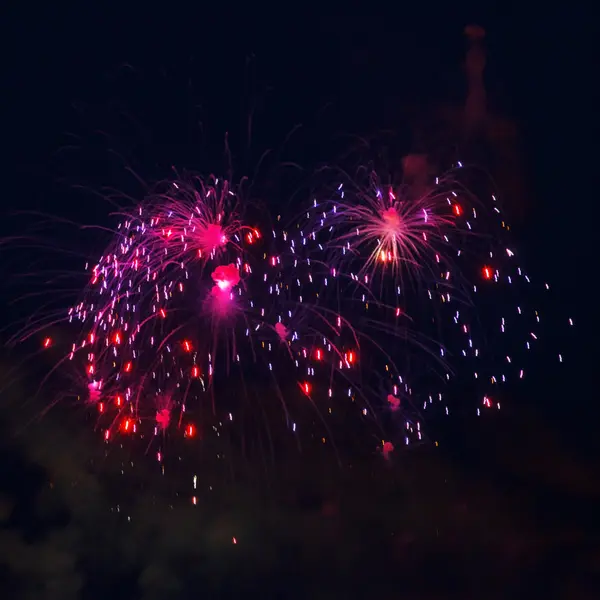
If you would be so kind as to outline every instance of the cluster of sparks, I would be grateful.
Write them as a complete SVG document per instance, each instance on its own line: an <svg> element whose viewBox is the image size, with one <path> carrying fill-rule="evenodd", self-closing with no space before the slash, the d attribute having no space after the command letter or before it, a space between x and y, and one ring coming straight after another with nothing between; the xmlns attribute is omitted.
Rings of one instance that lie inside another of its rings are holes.
<svg viewBox="0 0 600 600"><path fill-rule="evenodd" d="M494 197L475 200L449 177L435 181L428 193L414 197L401 186L383 185L374 174L367 183L344 182L313 194L305 210L288 225L267 228L245 221L245 206L230 181L200 178L171 182L129 214L123 215L108 249L90 269L90 281L79 303L68 310L67 321L76 324L76 335L62 363L77 371L78 394L98 415L97 422L107 443L121 436L142 436L159 462L164 461L168 438L192 439L209 424L214 429L237 418L227 398L231 374L259 370L265 374L271 402L294 437L302 434L293 414L299 405L306 405L318 415L319 442L335 446L335 432L328 418L338 410L351 410L370 432L374 447L388 460L397 447L425 440L425 416L433 411L449 415L457 394L464 396L464 381L471 380L472 404L461 396L460 405L477 412L500 409L501 384L524 378L527 352L540 340L540 311L523 303L529 297L522 290L536 286L517 262L516 252L507 243L509 229ZM43 338L43 348L53 347L51 336Z"/></svg>

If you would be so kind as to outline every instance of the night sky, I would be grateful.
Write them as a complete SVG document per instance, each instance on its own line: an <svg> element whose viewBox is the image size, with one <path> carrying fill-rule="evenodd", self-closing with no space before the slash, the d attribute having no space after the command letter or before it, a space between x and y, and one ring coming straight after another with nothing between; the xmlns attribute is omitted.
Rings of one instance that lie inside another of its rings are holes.
<svg viewBox="0 0 600 600"><path fill-rule="evenodd" d="M506 207L514 214L516 238L531 270L553 283L554 312L572 316L579 327L575 338L560 340L567 363L559 370L541 360L504 415L465 435L461 424L450 427L446 446L413 453L390 469L373 459L347 472L299 460L273 467L265 484L232 483L201 513L177 504L167 488L145 472L124 484L114 466L100 462L101 447L78 413L62 406L45 414L32 399L34 373L21 372L19 384L0 394L0 596L14 598L232 598L251 593L260 598L483 598L530 597L590 598L600 575L599 532L592 516L600 495L597 468L597 409L593 402L595 264L591 262L596 212L591 113L593 73L591 17L575 3L559 12L501 4L488 8L429 10L415 7L377 12L311 10L284 4L269 12L231 7L220 15L185 7L118 9L11 7L2 19L4 103L2 122L4 146L0 234L5 240L22 232L15 211L37 210L82 223L109 224L105 190L112 188L139 198L144 186L181 170L220 172L230 167L224 147L227 138L234 176L252 176L265 196L277 192L287 207L312 170L344 152L351 139L393 136L397 158L413 152L432 154L450 140L466 96L464 26L475 21L486 28L488 109L492 120L519 133L515 168L498 172L497 184L511 189ZM10 325L20 313L13 301L13 274L30 269L31 255L14 256L5 244L0 249L2 325ZM16 357L2 352L2 382L12 381ZM99 254L103 237L81 236L82 252ZM288 160L303 168L287 171L277 167Z"/></svg>

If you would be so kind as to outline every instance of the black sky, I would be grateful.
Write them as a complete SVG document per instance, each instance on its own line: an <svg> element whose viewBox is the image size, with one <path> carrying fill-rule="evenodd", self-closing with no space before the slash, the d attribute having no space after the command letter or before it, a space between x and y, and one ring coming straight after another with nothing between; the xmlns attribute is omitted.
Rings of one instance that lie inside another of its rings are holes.
<svg viewBox="0 0 600 600"><path fill-rule="evenodd" d="M110 186L140 191L123 171L126 163L148 182L166 177L172 165L200 172L222 168L223 139L227 131L238 172L251 171L264 149L279 147L292 127L302 123L305 131L290 148L288 159L310 165L326 159L329 146L319 141L341 131L368 135L387 128L402 133L410 152L412 118L443 105L462 105L465 92L462 63L466 46L462 28L473 21L486 27L488 52L487 81L490 109L515 121L521 134L526 171L531 181L531 204L519 229L520 243L532 266L557 287L557 307L575 318L581 330L570 352L572 357L562 377L541 373L530 393L535 405L582 439L593 436L595 409L591 402L594 347L596 267L593 250L596 206L592 164L596 153L593 138L593 20L577 2L554 10L550 5L473 4L469 7L410 6L369 12L345 8L344 14L322 8L314 13L297 5L280 5L277 11L229 7L220 15L198 8L168 6L109 9L82 4L67 8L18 4L5 8L2 20L3 63L3 187L0 214L26 208L61 214L80 222L104 220L107 206L73 185L82 183L91 188ZM254 115L251 151L245 148L249 113ZM16 234L8 217L0 225L0 235ZM595 444L581 442L586 451Z"/></svg>
<svg viewBox="0 0 600 600"><path fill-rule="evenodd" d="M580 290L590 275L592 219L595 208L587 167L593 154L589 116L593 80L591 23L577 3L561 11L495 3L428 10L414 5L402 10L373 11L348 9L341 15L333 11L235 11L227 16L196 9L37 8L9 7L3 25L5 102L4 119L4 210L34 208L87 222L105 219L106 205L86 193L71 190L78 183L94 190L107 185L139 193L122 168L125 163L148 182L166 177L171 166L198 171L223 169L223 142L227 131L237 175L251 174L264 150L278 148L295 125L303 126L283 157L310 168L336 151L323 142L341 132L368 136L383 130L394 130L410 152L414 114L427 115L440 105L463 105L466 87L462 67L466 45L462 30L466 23L477 21L487 28L488 60L486 78L490 110L515 122L520 132L526 173L531 185L522 237L528 238L524 251L535 269L558 286L570 313L587 310ZM247 150L248 115L253 115L251 150Z"/></svg>

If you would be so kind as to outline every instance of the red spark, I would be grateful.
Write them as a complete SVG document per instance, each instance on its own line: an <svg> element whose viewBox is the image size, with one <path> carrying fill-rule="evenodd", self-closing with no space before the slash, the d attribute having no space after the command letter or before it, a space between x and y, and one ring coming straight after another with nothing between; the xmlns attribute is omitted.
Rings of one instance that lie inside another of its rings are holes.
<svg viewBox="0 0 600 600"><path fill-rule="evenodd" d="M133 420L129 418L125 418L121 423L121 429L123 433L130 433L134 431L134 424Z"/></svg>
<svg viewBox="0 0 600 600"><path fill-rule="evenodd" d="M251 231L247 233L246 238L248 244L253 244L254 242L255 241L260 239L261 237L260 231L256 229L252 229Z"/></svg>
<svg viewBox="0 0 600 600"><path fill-rule="evenodd" d="M399 399L392 394L388 394L387 401L392 411L397 411L400 407L401 403L400 399Z"/></svg>
<svg viewBox="0 0 600 600"><path fill-rule="evenodd" d="M275 324L275 330L281 341L284 342L286 341L289 335L289 330L281 323L279 322Z"/></svg>
<svg viewBox="0 0 600 600"><path fill-rule="evenodd" d="M391 442L387 441L384 441L382 445L382 453L385 460L389 460L390 459L390 455L394 450L394 446Z"/></svg>
<svg viewBox="0 0 600 600"><path fill-rule="evenodd" d="M156 422L158 427L163 431L167 429L169 425L171 416L169 408L163 408L157 412L156 417Z"/></svg>

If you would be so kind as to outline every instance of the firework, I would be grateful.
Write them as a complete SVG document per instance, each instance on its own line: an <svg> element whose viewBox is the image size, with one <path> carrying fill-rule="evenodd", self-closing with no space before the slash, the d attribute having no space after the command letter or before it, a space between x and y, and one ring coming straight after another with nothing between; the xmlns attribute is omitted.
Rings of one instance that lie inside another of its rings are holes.
<svg viewBox="0 0 600 600"><path fill-rule="evenodd" d="M348 376L341 368L351 366L340 359L336 375L344 373L348 390L321 388L321 397L345 396L359 403L364 414L371 413L379 424L387 422L380 448L386 459L399 442L405 445L424 439L424 419L427 414L473 411L480 415L483 410L501 408L502 386L524 378L530 363L527 355L543 335L540 325L540 294L550 291L546 283L533 284L510 242L510 231L494 194L473 195L464 183L470 174L459 164L455 170L435 180L424 194L417 194L405 185L384 184L375 172L362 181L346 179L316 192L310 206L295 225L296 233L289 241L294 267L303 262L307 272L304 283L298 277L297 286L305 293L309 284L316 304L338 314L338 324L351 322L355 348L354 361L360 356L360 370L354 366L355 379ZM338 348L344 343L340 326L334 335ZM318 393L316 384L306 383L314 397Z"/></svg>
<svg viewBox="0 0 600 600"><path fill-rule="evenodd" d="M69 363L70 372L77 373L64 383L73 385L70 394L82 398L98 411L100 426L107 441L119 433L166 434L170 428L177 428L189 435L188 401L209 390L215 365L222 358L240 357L236 350L240 320L248 330L261 315L249 299L249 279L251 272L248 249L259 237L260 233L241 224L242 208L237 191L232 190L228 181L195 178L166 183L131 213L122 213L112 241L103 255L89 270L89 282L79 302L68 310L66 317L74 337L67 355L59 364ZM21 332L20 341L40 331L36 322ZM49 350L54 346L52 337L45 335L43 348Z"/></svg>
<svg viewBox="0 0 600 600"><path fill-rule="evenodd" d="M501 384L524 378L527 353L541 338L539 309L527 305L533 283L517 262L516 252L508 242L509 232L495 197L468 193L459 169L433 182L427 193L417 194L405 186L384 183L376 173L363 180L344 178L317 190L300 217L264 230L247 220L248 212L239 189L226 180L193 178L167 182L132 212L122 212L112 241L100 259L89 268L89 282L80 301L66 314L76 333L67 354L59 363L75 371L73 392L97 413L96 422L107 442L124 435L144 438L159 462L164 461L168 439L192 439L199 430L220 433L225 424L242 420L240 415L261 410L285 426L286 434L297 441L307 438L336 449L355 441L390 458L398 447L426 440L426 415L461 410L500 409ZM256 394L266 396L261 407L248 409L244 402ZM47 351L55 345L45 332L41 344ZM254 383L264 392L247 392Z"/></svg>

